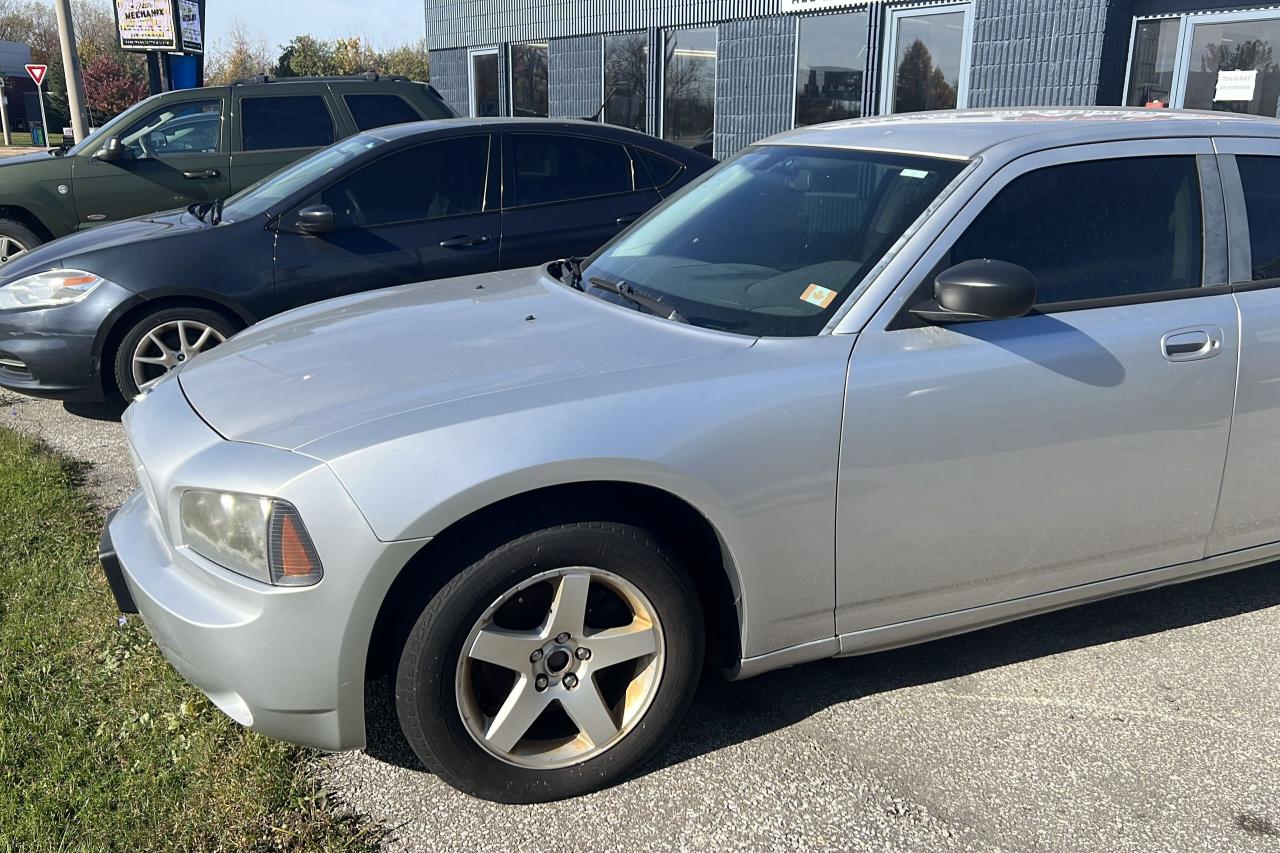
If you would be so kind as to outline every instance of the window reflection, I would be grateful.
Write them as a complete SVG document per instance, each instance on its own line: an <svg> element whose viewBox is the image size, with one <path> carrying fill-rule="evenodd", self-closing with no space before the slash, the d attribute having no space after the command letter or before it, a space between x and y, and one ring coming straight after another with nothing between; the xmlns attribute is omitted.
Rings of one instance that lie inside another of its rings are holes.
<svg viewBox="0 0 1280 853"><path fill-rule="evenodd" d="M800 126L863 116L862 98L867 52L868 12L855 12L843 14L805 17L800 19L796 87L795 125Z"/></svg>
<svg viewBox="0 0 1280 853"><path fill-rule="evenodd" d="M606 36L604 40L604 90L607 100L604 111L604 122L641 131L646 131L648 45L646 33L641 32Z"/></svg>
<svg viewBox="0 0 1280 853"><path fill-rule="evenodd" d="M717 45L717 34L714 28L669 31L666 35L663 80L664 98L662 112L663 138L710 155L713 147Z"/></svg>
<svg viewBox="0 0 1280 853"><path fill-rule="evenodd" d="M511 55L512 116L545 117L549 115L548 76L548 43L512 43Z"/></svg>
<svg viewBox="0 0 1280 853"><path fill-rule="evenodd" d="M958 105L964 34L964 11L932 14L904 15L898 19L895 52L896 61L893 88L892 111L896 113L920 111L953 109Z"/></svg>
<svg viewBox="0 0 1280 853"><path fill-rule="evenodd" d="M1193 31L1184 104L1185 108L1234 112L1273 117L1277 117L1277 101L1280 97L1280 58L1276 54L1276 47L1280 45L1280 19L1196 24ZM1256 76L1233 79L1222 72L1255 71ZM1244 83L1232 87L1222 86L1226 82ZM1232 99L1245 93L1252 97Z"/></svg>
<svg viewBox="0 0 1280 853"><path fill-rule="evenodd" d="M498 58L496 51L471 54L473 115L479 117L497 116L499 111L498 98L499 81Z"/></svg>
<svg viewBox="0 0 1280 853"><path fill-rule="evenodd" d="M1132 106L1169 107L1172 90L1174 66L1177 52L1180 23L1178 19L1138 21L1135 31L1126 104Z"/></svg>

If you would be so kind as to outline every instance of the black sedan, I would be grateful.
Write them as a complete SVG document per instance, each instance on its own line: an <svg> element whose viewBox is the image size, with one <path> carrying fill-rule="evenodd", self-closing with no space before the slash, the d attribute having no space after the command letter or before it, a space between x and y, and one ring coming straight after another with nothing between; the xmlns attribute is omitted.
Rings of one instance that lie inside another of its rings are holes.
<svg viewBox="0 0 1280 853"><path fill-rule="evenodd" d="M516 119L452 119L389 127L351 137L296 163L226 201L112 224L58 239L9 262L0 281L0 386L31 394L73 400L130 399L178 365L260 319L300 305L363 290L536 264L558 258L588 255L661 200L715 164L711 158L627 129L574 120Z"/></svg>

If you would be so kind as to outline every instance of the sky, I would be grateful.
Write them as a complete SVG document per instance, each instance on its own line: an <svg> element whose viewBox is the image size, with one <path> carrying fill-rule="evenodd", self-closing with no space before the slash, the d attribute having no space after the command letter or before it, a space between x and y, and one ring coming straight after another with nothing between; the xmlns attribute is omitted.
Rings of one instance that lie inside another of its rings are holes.
<svg viewBox="0 0 1280 853"><path fill-rule="evenodd" d="M262 0L206 0L206 31L211 47L223 41L234 20L239 17L252 33L265 35L272 52L298 34L308 33L319 38L331 38L356 34L366 37L381 49L419 40L424 36L424 3L419 0Z"/></svg>

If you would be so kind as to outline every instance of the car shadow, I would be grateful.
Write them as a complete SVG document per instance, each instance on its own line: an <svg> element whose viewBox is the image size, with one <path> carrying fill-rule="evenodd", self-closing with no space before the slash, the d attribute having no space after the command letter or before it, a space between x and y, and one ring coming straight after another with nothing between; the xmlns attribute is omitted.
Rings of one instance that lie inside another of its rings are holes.
<svg viewBox="0 0 1280 853"><path fill-rule="evenodd" d="M64 402L63 407L66 412L77 417L98 421L120 421L126 407L126 403L120 402Z"/></svg>
<svg viewBox="0 0 1280 853"><path fill-rule="evenodd" d="M832 706L899 689L934 683L1051 655L1219 620L1280 605L1280 562L1171 587L1123 596L906 648L850 658L828 660L768 673L746 681L730 682L709 672L704 678L691 711L662 751L633 775L640 776L786 728ZM386 682L368 692L366 711L371 725L367 751L373 758L402 767L423 770L400 731Z"/></svg>

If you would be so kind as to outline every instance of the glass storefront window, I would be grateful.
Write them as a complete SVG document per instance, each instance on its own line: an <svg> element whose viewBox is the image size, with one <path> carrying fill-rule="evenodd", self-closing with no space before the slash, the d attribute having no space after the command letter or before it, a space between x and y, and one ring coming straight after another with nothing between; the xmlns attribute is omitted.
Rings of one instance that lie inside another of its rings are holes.
<svg viewBox="0 0 1280 853"><path fill-rule="evenodd" d="M499 108L499 70L498 55L495 48L472 52L470 57L471 65L470 71L471 81L470 103L472 117L498 116Z"/></svg>
<svg viewBox="0 0 1280 853"><path fill-rule="evenodd" d="M1273 117L1277 117L1277 104L1280 92L1280 18L1198 23L1193 27L1183 103L1185 108L1234 112Z"/></svg>
<svg viewBox="0 0 1280 853"><path fill-rule="evenodd" d="M547 117L549 113L548 74L548 43L527 42L510 45L512 112L512 116L529 117Z"/></svg>
<svg viewBox="0 0 1280 853"><path fill-rule="evenodd" d="M1180 19L1170 19L1138 21L1134 31L1134 42L1132 48L1126 104L1130 106L1168 107L1171 101L1175 66L1180 30Z"/></svg>
<svg viewBox="0 0 1280 853"><path fill-rule="evenodd" d="M893 43L889 53L893 62L889 81L888 111L894 113L952 109L964 105L963 77L964 73L966 10L944 11L914 9L891 12L891 36Z"/></svg>
<svg viewBox="0 0 1280 853"><path fill-rule="evenodd" d="M618 34L604 36L604 93L607 100L603 114L605 123L617 125L640 131L646 131L647 96L648 42L646 32Z"/></svg>
<svg viewBox="0 0 1280 853"><path fill-rule="evenodd" d="M803 126L844 119L861 117L863 113L862 95L867 56L868 12L862 11L842 14L801 17L799 23L795 113L795 126Z"/></svg>
<svg viewBox="0 0 1280 853"><path fill-rule="evenodd" d="M715 28L672 30L666 33L663 77L662 138L711 155L713 147L717 45L717 33Z"/></svg>

